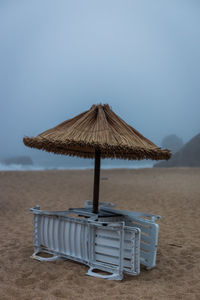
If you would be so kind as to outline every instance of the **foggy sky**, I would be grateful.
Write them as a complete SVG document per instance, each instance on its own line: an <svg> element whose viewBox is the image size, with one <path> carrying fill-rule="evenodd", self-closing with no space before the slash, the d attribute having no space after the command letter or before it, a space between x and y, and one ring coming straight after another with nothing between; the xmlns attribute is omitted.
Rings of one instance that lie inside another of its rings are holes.
<svg viewBox="0 0 200 300"><path fill-rule="evenodd" d="M0 139L1 143L0 157L18 154L25 152L31 154L31 150L25 148L21 140L25 135L32 136L52 127L69 118L90 108L93 103L107 103L111 105L112 109L130 124L155 143L159 144L164 136L173 133L187 141L200 131L199 111L200 105L200 0L160 0L144 1L124 0L120 1L114 0L83 0L51 0L0 0Z"/></svg>

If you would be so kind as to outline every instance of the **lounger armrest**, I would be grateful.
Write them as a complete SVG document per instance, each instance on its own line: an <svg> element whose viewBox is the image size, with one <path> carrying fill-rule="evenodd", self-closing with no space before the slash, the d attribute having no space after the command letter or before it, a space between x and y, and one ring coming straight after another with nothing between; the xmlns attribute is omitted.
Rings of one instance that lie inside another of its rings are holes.
<svg viewBox="0 0 200 300"><path fill-rule="evenodd" d="M146 218L145 217L152 219L150 220L154 222L157 220L160 220L162 217L161 216L149 213L141 212L125 211L113 209L109 207L102 207L101 209L105 211L114 213L132 217L142 218L142 217Z"/></svg>
<svg viewBox="0 0 200 300"><path fill-rule="evenodd" d="M68 210L64 211L48 211L44 210L46 211L39 209L41 208L37 205L35 206L32 208L30 208L30 211L35 214L50 215L54 215L59 216L57 215L64 216L67 214L73 213Z"/></svg>

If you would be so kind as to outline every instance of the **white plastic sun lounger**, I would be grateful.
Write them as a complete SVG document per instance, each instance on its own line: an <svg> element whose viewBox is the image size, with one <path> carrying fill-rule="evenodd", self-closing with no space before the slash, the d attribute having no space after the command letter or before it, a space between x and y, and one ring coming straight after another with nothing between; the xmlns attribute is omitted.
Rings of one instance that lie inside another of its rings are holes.
<svg viewBox="0 0 200 300"><path fill-rule="evenodd" d="M95 221L96 215L90 218L85 218L71 217L72 211L54 211L56 212L42 211L39 207L35 207L30 210L34 215L34 253L32 257L41 261L52 261L61 258L74 260L88 265L90 268L87 274L92 276L110 279L121 280L124 272L132 275L138 275L140 271L140 229L126 226L124 222ZM103 275L95 272L94 269L101 270L110 273L107 275ZM40 256L41 251L52 255L50 258Z"/></svg>
<svg viewBox="0 0 200 300"><path fill-rule="evenodd" d="M93 269L98 269L113 273L108 279L114 279L121 280L123 277L123 272L132 275L138 275L140 272L140 230L137 228L132 228L124 225L124 222L107 223L103 222L91 222L90 225L89 243L90 251L89 249L90 257L89 261L90 269L87 274L103 278L108 278L108 276L104 276L93 272Z"/></svg>
<svg viewBox="0 0 200 300"><path fill-rule="evenodd" d="M123 211L119 210L112 209L107 207L105 208L102 207L102 210L105 210L106 212L110 212L118 214L121 214L123 217L120 219L125 221L125 225L129 226L130 227L139 228L141 231L140 254L140 263L146 267L147 269L151 269L156 266L156 262L157 250L158 241L159 225L155 223L155 220L159 220L161 218L160 216L146 213L138 212ZM119 217L117 219L119 222Z"/></svg>
<svg viewBox="0 0 200 300"><path fill-rule="evenodd" d="M140 263L146 267L147 269L151 269L156 266L156 262L157 250L158 241L159 225L154 222L160 220L161 216L153 214L141 212L122 211L122 210L113 209L114 205L113 203L100 202L100 211L110 212L119 216L115 217L104 218L104 220L116 222L124 221L126 226L139 228L141 231L140 254ZM84 206L86 208L92 207L92 201L86 200Z"/></svg>

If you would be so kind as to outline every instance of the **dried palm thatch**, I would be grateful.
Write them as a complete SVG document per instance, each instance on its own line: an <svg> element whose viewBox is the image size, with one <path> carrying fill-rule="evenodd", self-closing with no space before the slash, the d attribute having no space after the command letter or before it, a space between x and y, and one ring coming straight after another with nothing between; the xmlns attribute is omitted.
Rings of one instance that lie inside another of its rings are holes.
<svg viewBox="0 0 200 300"><path fill-rule="evenodd" d="M96 149L100 150L101 157L104 158L135 159L133 160L149 159L158 160L170 158L171 154L169 150L160 148L143 136L114 113L108 105L93 105L89 110L82 113L73 118L66 121L53 128L46 131L40 134L36 137L25 137L23 140L25 145L32 148L37 148L58 154L62 154L87 158L94 158Z"/></svg>

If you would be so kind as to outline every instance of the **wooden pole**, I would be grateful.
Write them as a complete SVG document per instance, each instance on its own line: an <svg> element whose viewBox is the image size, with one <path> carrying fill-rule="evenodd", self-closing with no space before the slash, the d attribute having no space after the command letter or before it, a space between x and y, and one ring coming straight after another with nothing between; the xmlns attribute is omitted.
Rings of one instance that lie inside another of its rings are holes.
<svg viewBox="0 0 200 300"><path fill-rule="evenodd" d="M97 214L98 212L99 194L100 176L100 154L101 156L100 150L96 149L95 150L95 164L94 177L94 181L93 198L93 213Z"/></svg>

